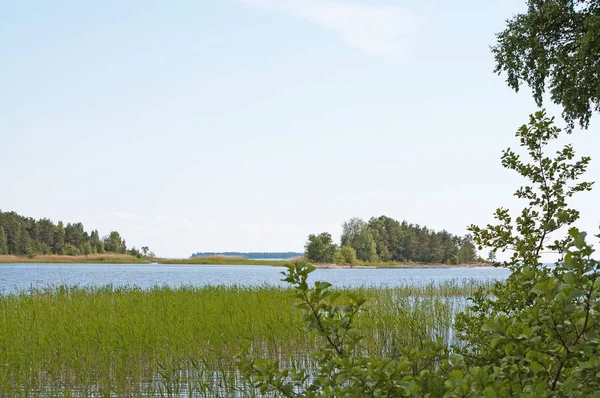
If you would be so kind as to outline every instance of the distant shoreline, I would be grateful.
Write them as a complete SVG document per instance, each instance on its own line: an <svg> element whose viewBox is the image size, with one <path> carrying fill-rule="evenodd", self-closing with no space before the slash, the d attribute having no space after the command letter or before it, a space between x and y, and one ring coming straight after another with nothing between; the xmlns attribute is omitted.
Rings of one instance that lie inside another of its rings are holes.
<svg viewBox="0 0 600 398"><path fill-rule="evenodd" d="M285 267L301 260L297 258L286 260L272 260L264 259L258 260L224 256L214 257L199 257L183 259L166 259L162 258L142 259L129 255L121 254L104 254L100 255L76 256L54 255L43 255L30 258L26 256L0 255L0 264L13 263L45 263L52 264L73 263L96 264L145 264L155 263L167 265L240 265L273 266ZM455 265L443 264L395 263L366 263L353 264L319 263L311 265L319 269L347 269L422 268L445 268L462 267L466 268L483 267L494 267L488 263L460 264Z"/></svg>

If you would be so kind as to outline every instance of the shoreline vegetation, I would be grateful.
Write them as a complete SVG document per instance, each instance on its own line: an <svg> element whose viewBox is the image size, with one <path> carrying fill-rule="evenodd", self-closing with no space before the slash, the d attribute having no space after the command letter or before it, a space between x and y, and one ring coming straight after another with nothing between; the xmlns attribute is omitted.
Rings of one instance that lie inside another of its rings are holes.
<svg viewBox="0 0 600 398"><path fill-rule="evenodd" d="M282 364L303 363L314 372L318 364L308 355L320 345L319 336L307 332L294 306L296 302L291 288L264 286L257 287L221 286L140 289L133 287L114 287L110 286L87 288L60 286L0 296L0 306L6 311L0 319L0 363L4 364L0 373L0 396L258 396L258 390L242 379L234 360L242 345L252 343L254 355L280 359ZM464 307L465 299L487 283L457 280L438 285L343 289L336 291L365 296L369 302L354 321L367 335L363 343L366 354L384 356L395 355L398 346L418 347L425 336L439 336L447 343L452 343L452 319Z"/></svg>
<svg viewBox="0 0 600 398"><path fill-rule="evenodd" d="M58 263L111 264L145 264L155 263L169 265L247 265L263 266L284 267L305 260L300 257L284 260L252 259L228 256L198 257L185 259L139 258L132 255L122 254L90 255L71 256L63 255L42 255L31 258L27 256L5 255L0 255L0 264L13 263ZM315 268L326 269L365 269L388 268L438 268L461 267L490 267L494 264L482 262L452 265L446 264L431 264L408 262L385 262L371 263L359 261L353 264L335 263L311 263Z"/></svg>
<svg viewBox="0 0 600 398"><path fill-rule="evenodd" d="M24 255L0 255L0 264L13 263L68 263L111 264L126 264L143 263L147 262L142 259L132 255L107 253L108 254L97 254L72 256L66 255L42 255L31 257Z"/></svg>

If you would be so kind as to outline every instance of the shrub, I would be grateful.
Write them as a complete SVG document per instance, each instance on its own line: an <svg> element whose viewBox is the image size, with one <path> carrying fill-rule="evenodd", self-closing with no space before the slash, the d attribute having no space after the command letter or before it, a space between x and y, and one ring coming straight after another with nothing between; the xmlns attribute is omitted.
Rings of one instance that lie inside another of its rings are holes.
<svg viewBox="0 0 600 398"><path fill-rule="evenodd" d="M356 254L356 250L353 248L349 246L343 246L340 251L344 263L349 264L356 264L357 260Z"/></svg>

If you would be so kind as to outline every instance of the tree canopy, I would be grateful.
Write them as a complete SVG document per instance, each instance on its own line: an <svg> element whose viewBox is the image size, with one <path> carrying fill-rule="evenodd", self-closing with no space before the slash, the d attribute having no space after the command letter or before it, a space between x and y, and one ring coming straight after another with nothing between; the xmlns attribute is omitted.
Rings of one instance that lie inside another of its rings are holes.
<svg viewBox="0 0 600 398"><path fill-rule="evenodd" d="M330 262L337 259L346 263L352 263L357 260L369 262L406 262L460 264L473 263L479 261L475 246L470 235L462 237L451 234L445 230L438 232L426 227L404 221L401 222L383 215L377 218L373 217L367 222L359 218L352 218L342 224L342 232L339 251L328 233L317 235L310 235L306 247L305 257L308 261L319 262ZM324 252L327 252L327 261L322 261ZM349 249L353 249L355 253L351 254ZM326 251L324 245L328 247Z"/></svg>
<svg viewBox="0 0 600 398"><path fill-rule="evenodd" d="M506 29L497 34L497 44L491 48L496 60L495 73L507 73L507 84L517 92L523 83L527 84L532 90L534 98L538 106L542 106L544 92L549 88L552 101L563 107L563 116L571 129L577 121L582 128L587 128L593 111L600 111L600 0L527 0L527 13L519 14L508 20Z"/></svg>
<svg viewBox="0 0 600 398"><path fill-rule="evenodd" d="M78 255L101 254L106 252L135 254L139 252L133 248L128 251L125 241L117 231L113 231L107 236L101 239L97 230L86 232L82 223L69 223L65 226L61 220L56 225L50 220L45 218L37 220L33 218L22 216L14 212L0 212L0 254L23 255L32 256L46 254Z"/></svg>

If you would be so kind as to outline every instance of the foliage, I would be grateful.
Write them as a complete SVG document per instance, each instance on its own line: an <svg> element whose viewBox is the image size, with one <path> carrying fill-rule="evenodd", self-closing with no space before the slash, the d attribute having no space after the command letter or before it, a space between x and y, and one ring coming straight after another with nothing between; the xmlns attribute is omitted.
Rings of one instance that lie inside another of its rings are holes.
<svg viewBox="0 0 600 398"><path fill-rule="evenodd" d="M127 249L125 241L120 235L117 231L113 231L103 239L104 249L108 252L125 253Z"/></svg>
<svg viewBox="0 0 600 398"><path fill-rule="evenodd" d="M331 263L335 261L336 246L333 242L331 235L325 232L318 235L310 234L308 240L305 246L305 258L309 261L320 263Z"/></svg>
<svg viewBox="0 0 600 398"><path fill-rule="evenodd" d="M61 254L71 256L78 256L82 254L80 250L74 245L70 243L66 243L63 247L62 252Z"/></svg>
<svg viewBox="0 0 600 398"><path fill-rule="evenodd" d="M36 219L22 216L14 212L0 212L0 254L21 255L26 255L31 258L42 254L47 255L51 254L60 255L82 255L101 254L108 252L125 254L127 250L125 242L118 232L114 231L102 241L96 229L88 234L81 223L69 223L65 226L60 220L56 225L48 219Z"/></svg>
<svg viewBox="0 0 600 398"><path fill-rule="evenodd" d="M410 224L406 221L400 222L386 216L381 216L377 218L371 218L367 223L358 218L353 218L343 223L342 228L341 245L353 247L357 252L357 256L361 261L376 262L408 262L453 264L462 263L472 263L477 261L477 255L470 241L469 236L461 237L453 235L445 231L437 232L417 224ZM459 252L461 250L461 260L457 261Z"/></svg>
<svg viewBox="0 0 600 398"><path fill-rule="evenodd" d="M470 319L463 317L462 333L472 331L472 325L477 328L476 346L471 345L464 356L456 355L456 365L464 370L455 369L453 378L447 381L449 391L447 396L481 396L481 392L490 396L547 396L600 397L600 391L600 289L600 263L591 258L594 249L585 242L585 234L574 228L569 232L573 242L568 246L564 260L552 271L543 271L532 264L527 272L517 271L513 280L525 284L524 294L506 289L495 289L500 295L502 304L496 304L493 300L477 297L475 301L473 323L469 323ZM525 299L526 305L511 305L505 300L516 296ZM489 318L482 323L480 316L485 314Z"/></svg>
<svg viewBox="0 0 600 398"><path fill-rule="evenodd" d="M575 222L579 216L578 212L567 205L567 199L579 192L591 189L591 183L577 181L585 171L590 159L585 157L575 161L574 149L568 144L557 152L554 158L545 156L544 150L550 141L558 137L560 130L553 125L553 120L541 111L530 117L530 123L521 127L516 134L531 159L530 163L523 162L518 154L509 149L504 152L502 159L504 167L514 170L533 183L517 190L515 195L528 203L514 222L507 209L497 209L495 217L500 223L482 228L471 226L475 242L496 251L514 250L512 257L502 264L513 272L505 283L497 283L493 288L480 291L474 295L469 311L458 316L456 326L457 332L465 343L455 361L458 367L455 378L448 381L449 396L477 396L486 391L502 396L521 394L528 396L552 396L558 394L570 396L592 396L599 388L597 374L600 370L599 350L600 310L599 264L591 258L593 250L585 241L585 234L572 227L567 238L550 241L550 234ZM541 255L547 248L565 256L553 269L541 264Z"/></svg>
<svg viewBox="0 0 600 398"><path fill-rule="evenodd" d="M421 347L411 348L400 347L398 359L376 357L365 355L360 342L366 337L359 329L355 328L355 319L365 303L365 299L359 295L349 293L343 297L337 292L330 291L331 283L316 281L313 288L308 286L307 277L315 268L300 263L288 267L285 280L294 286L294 297L298 300L296 307L302 312L307 331L315 332L322 339L319 348L310 355L317 364L315 375L297 367L281 368L278 361L263 359L256 360L248 355L248 347L241 353L239 368L242 373L262 394L275 393L285 397L405 397L423 393L426 388L431 388L431 369L445 368L444 349L440 341L423 341Z"/></svg>
<svg viewBox="0 0 600 398"><path fill-rule="evenodd" d="M476 248L473 242L471 235L466 235L464 239L461 240L461 244L457 254L457 264L466 264L474 262L478 258Z"/></svg>
<svg viewBox="0 0 600 398"><path fill-rule="evenodd" d="M340 250L343 262L346 264L355 264L357 260L356 250L353 248L349 246L342 246Z"/></svg>
<svg viewBox="0 0 600 398"><path fill-rule="evenodd" d="M497 35L498 43L492 48L496 61L495 73L507 72L507 84L517 92L521 84L526 83L532 90L534 99L541 107L545 89L549 87L553 103L563 106L563 115L571 129L577 120L582 127L587 128L593 111L600 111L600 65L598 61L600 54L600 2L596 0L527 0L527 13L517 15L507 22L507 28Z"/></svg>
<svg viewBox="0 0 600 398"><path fill-rule="evenodd" d="M0 255L3 255L8 254L8 246L6 234L3 227L0 226Z"/></svg>

